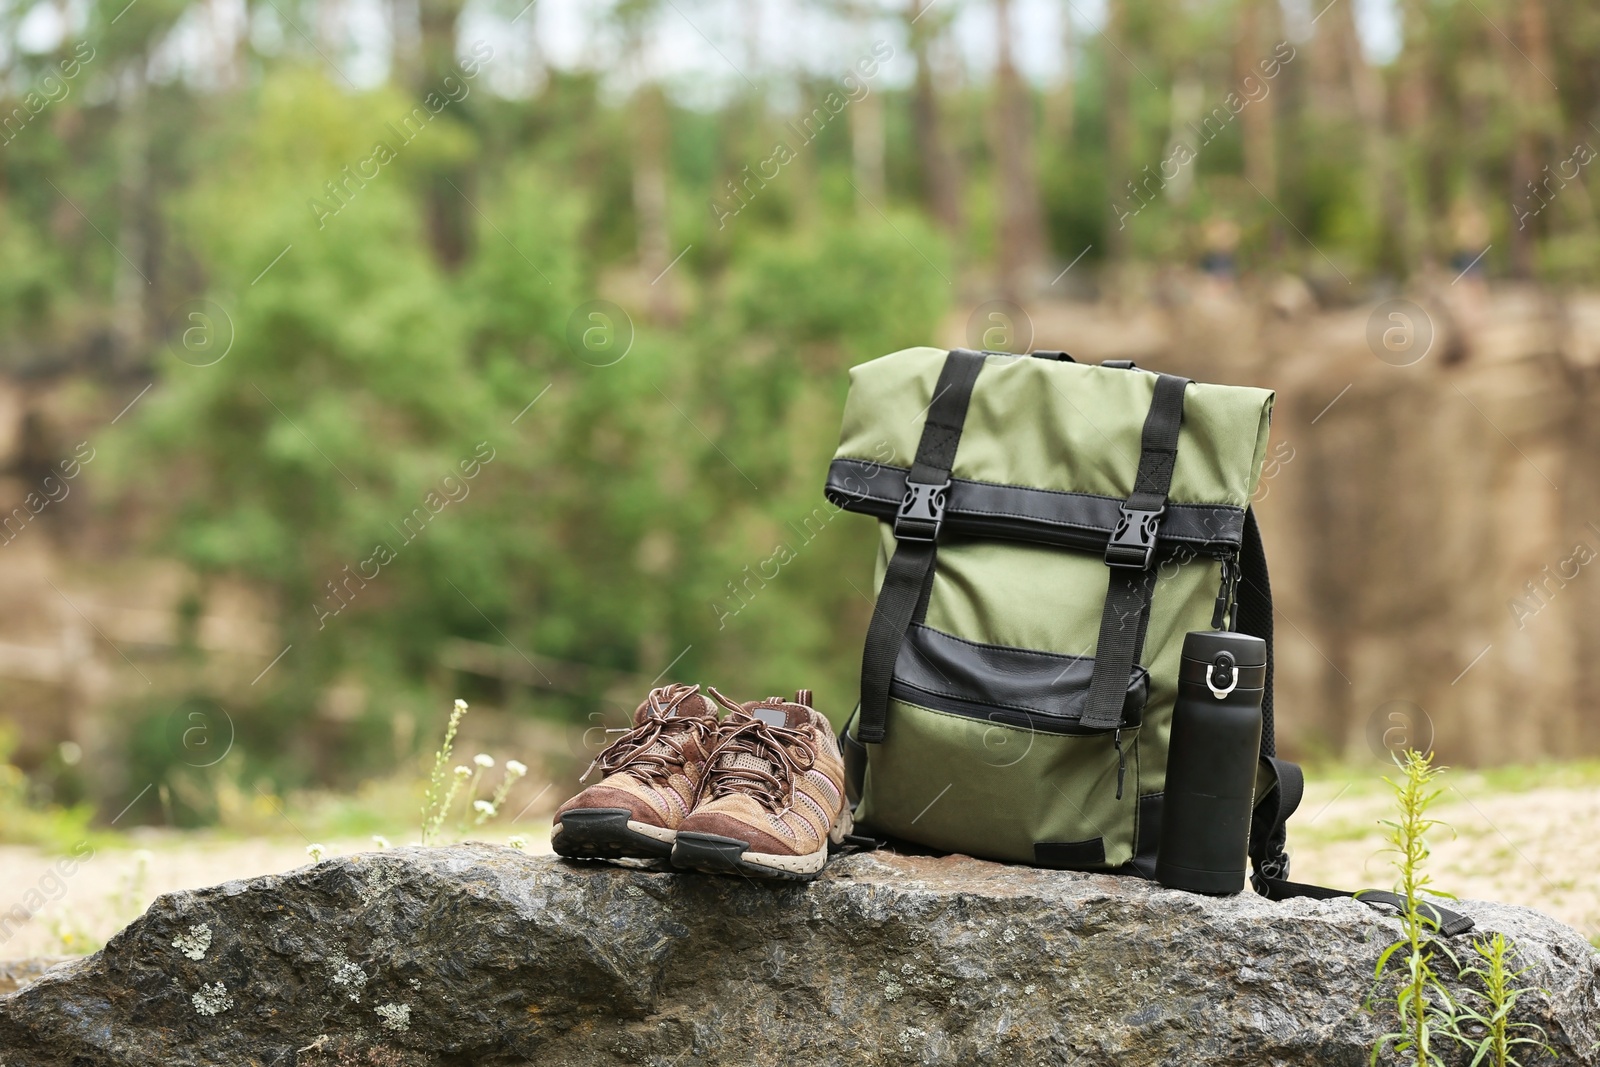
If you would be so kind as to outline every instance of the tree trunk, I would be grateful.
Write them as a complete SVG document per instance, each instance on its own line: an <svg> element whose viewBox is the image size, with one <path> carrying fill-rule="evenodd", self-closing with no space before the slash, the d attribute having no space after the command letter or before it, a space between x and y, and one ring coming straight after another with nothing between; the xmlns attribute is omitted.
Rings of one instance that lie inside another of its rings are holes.
<svg viewBox="0 0 1600 1067"><path fill-rule="evenodd" d="M649 83L638 90L634 105L635 121L633 191L638 255L642 277L649 289L650 315L659 322L674 323L678 317L675 282L666 273L671 263L667 169L668 113L664 93L659 84Z"/></svg>
<svg viewBox="0 0 1600 1067"><path fill-rule="evenodd" d="M141 53L123 67L120 81L122 114L119 126L117 193L119 221L117 231L114 283L114 324L120 350L118 357L124 362L140 351L146 334L146 306L149 293L145 217L149 143L148 88L144 77L149 58Z"/></svg>
<svg viewBox="0 0 1600 1067"><path fill-rule="evenodd" d="M1108 193L1112 220L1107 229L1107 256L1114 265L1127 260L1130 243L1125 221L1120 220L1118 207L1126 198L1126 184L1131 178L1133 127L1130 107L1128 63L1123 56L1126 17L1125 0L1107 0L1103 35L1106 47L1103 58L1106 79L1105 96L1105 111L1107 127L1107 169L1109 177Z"/></svg>
<svg viewBox="0 0 1600 1067"><path fill-rule="evenodd" d="M1551 150L1554 133L1559 129L1559 104L1545 78L1553 74L1547 25L1542 0L1517 0L1515 21L1510 28L1515 44L1497 34L1501 60L1510 74L1516 134L1511 163L1512 222L1509 228L1509 257L1513 276L1532 279L1536 268L1536 236L1550 225L1541 226L1535 221L1542 212L1547 198L1540 183L1543 172L1538 159Z"/></svg>
<svg viewBox="0 0 1600 1067"><path fill-rule="evenodd" d="M1274 111L1274 93L1269 85L1265 85L1258 63L1271 53L1269 15L1262 0L1244 0L1233 58L1235 83L1249 102L1240 115L1245 177L1269 202L1264 217L1268 219L1269 244L1274 255L1282 250L1283 234L1278 212L1281 208L1277 185L1277 168Z"/></svg>
<svg viewBox="0 0 1600 1067"><path fill-rule="evenodd" d="M1060 86L1046 99L1045 126L1049 136L1065 149L1071 145L1075 130L1076 85L1075 42L1075 29L1072 21L1073 5L1068 3L1062 11L1061 57L1062 67Z"/></svg>
<svg viewBox="0 0 1600 1067"><path fill-rule="evenodd" d="M430 240L436 260L444 267L454 270L466 259L469 241L469 206L463 197L471 194L467 169L445 164L428 177L426 213ZM411 87L419 99L437 87L444 77L454 71L456 64L455 47L458 20L465 0L419 0L420 62Z"/></svg>
<svg viewBox="0 0 1600 1067"><path fill-rule="evenodd" d="M1362 132L1364 198L1367 210L1377 221L1377 246L1373 255L1379 270L1394 276L1402 275L1406 269L1405 233L1408 226L1407 210L1385 85L1363 56L1355 23L1353 5L1341 2L1328 7L1319 23L1318 34L1328 33L1340 76L1345 80L1345 95L1354 109L1354 117Z"/></svg>
<svg viewBox="0 0 1600 1067"><path fill-rule="evenodd" d="M867 94L851 105L849 113L854 181L858 191L858 211L864 217L872 217L876 215L875 206L883 204L885 189L885 145L884 114L880 95L869 90Z"/></svg>
<svg viewBox="0 0 1600 1067"><path fill-rule="evenodd" d="M1010 0L996 0L997 43L995 149L999 197L998 267L1001 293L1015 303L1028 294L1033 275L1043 257L1042 211L1036 182L1030 99L1012 61Z"/></svg>
<svg viewBox="0 0 1600 1067"><path fill-rule="evenodd" d="M944 139L940 104L934 74L930 62L929 47L935 28L926 12L925 0L908 0L906 15L909 41L916 68L911 100L913 128L922 175L924 202L929 212L946 232L953 235L960 234L963 223L956 163Z"/></svg>

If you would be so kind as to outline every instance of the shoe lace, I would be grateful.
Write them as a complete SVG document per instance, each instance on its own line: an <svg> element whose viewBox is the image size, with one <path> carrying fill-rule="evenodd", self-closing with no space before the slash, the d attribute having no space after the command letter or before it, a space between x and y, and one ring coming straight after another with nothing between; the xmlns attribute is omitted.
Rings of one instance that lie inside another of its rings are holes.
<svg viewBox="0 0 1600 1067"><path fill-rule="evenodd" d="M738 793L753 797L771 811L787 803L794 779L812 769L816 760L816 742L809 731L776 726L752 716L711 687L709 694L725 707L740 713L742 721L724 720L718 740L710 755L705 795L711 799Z"/></svg>
<svg viewBox="0 0 1600 1067"><path fill-rule="evenodd" d="M687 699L699 691L700 686L675 683L651 690L646 699L653 713L638 725L621 731L621 735L598 754L578 780L583 784L597 768L605 777L625 769L642 772L649 778L666 777L683 763L685 745L691 740L700 742L702 749L715 724L703 716L676 716L671 713Z"/></svg>

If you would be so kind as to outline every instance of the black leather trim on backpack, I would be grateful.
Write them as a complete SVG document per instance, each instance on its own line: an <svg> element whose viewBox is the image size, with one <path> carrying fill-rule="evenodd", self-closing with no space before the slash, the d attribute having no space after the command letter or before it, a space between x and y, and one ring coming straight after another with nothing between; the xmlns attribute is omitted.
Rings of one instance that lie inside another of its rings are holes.
<svg viewBox="0 0 1600 1067"><path fill-rule="evenodd" d="M944 528L953 534L976 535L1021 540L1103 554L1118 524L1124 500L1114 497L951 478L945 497ZM1238 552L1244 535L1245 509L1231 506L1169 503L1157 534L1156 559L1163 559L1186 550L1220 557ZM907 469L860 460L834 459L830 465L825 490L827 499L840 508L886 520L894 519L906 495Z"/></svg>
<svg viewBox="0 0 1600 1067"><path fill-rule="evenodd" d="M1034 846L1035 863L1040 867L1070 869L1102 866L1105 861L1104 839L1097 837L1077 842L1037 842Z"/></svg>
<svg viewBox="0 0 1600 1067"><path fill-rule="evenodd" d="M1097 733L1079 726L1086 705L1095 663L1091 658L966 641L920 624L910 627L896 663L891 689L893 697L924 707L983 718L1046 733ZM1149 671L1136 666L1129 680L1121 727L1130 728L1140 725L1149 690Z"/></svg>

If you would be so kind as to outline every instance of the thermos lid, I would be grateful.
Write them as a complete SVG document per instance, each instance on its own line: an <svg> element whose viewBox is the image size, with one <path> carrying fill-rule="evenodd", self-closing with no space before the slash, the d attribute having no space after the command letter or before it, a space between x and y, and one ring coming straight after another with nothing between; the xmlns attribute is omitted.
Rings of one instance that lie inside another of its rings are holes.
<svg viewBox="0 0 1600 1067"><path fill-rule="evenodd" d="M1265 641L1258 637L1231 631L1212 631L1196 630L1186 635L1182 651L1183 658L1203 662L1210 662L1220 653L1224 651L1231 653L1235 664L1240 667L1258 667L1266 665L1267 649Z"/></svg>

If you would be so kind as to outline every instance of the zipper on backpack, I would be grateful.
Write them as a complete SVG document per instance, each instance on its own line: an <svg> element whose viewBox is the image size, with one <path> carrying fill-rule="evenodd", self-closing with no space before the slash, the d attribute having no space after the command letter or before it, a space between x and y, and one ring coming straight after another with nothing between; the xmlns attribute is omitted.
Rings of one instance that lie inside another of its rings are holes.
<svg viewBox="0 0 1600 1067"><path fill-rule="evenodd" d="M1211 625L1212 630L1222 630L1227 628L1229 614L1234 602L1238 583L1241 573L1237 555L1223 557L1221 561L1222 570L1218 594L1215 602Z"/></svg>
<svg viewBox="0 0 1600 1067"><path fill-rule="evenodd" d="M932 693L896 680L891 681L890 697L921 707L1046 735L1088 737L1103 736L1106 731L1101 728L1082 727L1077 719L1037 712L997 707L939 693ZM1132 729L1141 724L1136 721L1118 729Z"/></svg>
<svg viewBox="0 0 1600 1067"><path fill-rule="evenodd" d="M1119 801L1123 799L1126 762L1125 753L1122 746L1121 735L1122 731L1119 727L1113 734L1113 743L1118 758L1117 785L1115 799Z"/></svg>

